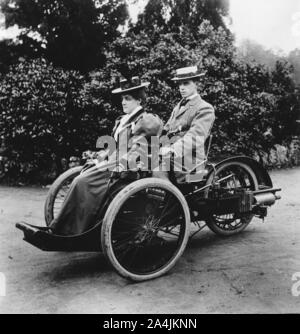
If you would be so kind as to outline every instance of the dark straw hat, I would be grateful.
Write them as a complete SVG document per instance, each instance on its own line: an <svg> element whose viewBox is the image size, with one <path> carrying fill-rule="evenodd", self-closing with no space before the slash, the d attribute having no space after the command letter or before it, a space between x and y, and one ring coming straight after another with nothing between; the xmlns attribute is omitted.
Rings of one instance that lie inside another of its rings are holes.
<svg viewBox="0 0 300 334"><path fill-rule="evenodd" d="M113 94L123 94L127 92L130 92L145 88L149 86L150 84L150 82L141 82L141 79L137 76L133 77L132 76L131 80L128 80L124 78L120 80L119 81L119 88L113 90L112 93Z"/></svg>

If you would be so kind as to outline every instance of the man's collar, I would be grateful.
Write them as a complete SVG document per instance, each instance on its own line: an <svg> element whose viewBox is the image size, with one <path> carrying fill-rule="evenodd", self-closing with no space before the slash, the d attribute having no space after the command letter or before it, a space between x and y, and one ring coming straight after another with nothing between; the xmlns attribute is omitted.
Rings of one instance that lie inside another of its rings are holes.
<svg viewBox="0 0 300 334"><path fill-rule="evenodd" d="M192 95L186 98L186 99L190 101L197 97L198 96L200 95L197 93L196 93Z"/></svg>
<svg viewBox="0 0 300 334"><path fill-rule="evenodd" d="M185 101L187 102L183 104L186 105L184 104L188 103L192 105L194 105L196 101L197 102L199 99L199 98L201 99L200 95L198 94L200 93L195 93L195 94L188 96L190 97L184 98L182 99L180 103L183 101Z"/></svg>
<svg viewBox="0 0 300 334"><path fill-rule="evenodd" d="M197 94L199 93L195 94L187 98L189 101L188 100L189 105L193 106L201 101L201 98L199 94Z"/></svg>

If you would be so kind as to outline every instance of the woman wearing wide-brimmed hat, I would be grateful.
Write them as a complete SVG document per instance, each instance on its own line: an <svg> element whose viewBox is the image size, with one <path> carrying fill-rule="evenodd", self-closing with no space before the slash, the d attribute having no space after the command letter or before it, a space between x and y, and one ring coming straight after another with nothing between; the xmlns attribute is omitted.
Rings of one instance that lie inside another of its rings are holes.
<svg viewBox="0 0 300 334"><path fill-rule="evenodd" d="M104 171L96 165L81 173L78 177L74 179L58 217L54 219L50 225L50 229L54 234L65 235L76 235L81 234L94 227L97 222L99 209L104 202L111 188L118 188L118 178L112 179L112 173L109 169ZM160 134L163 126L162 122L158 116L145 112L142 106L145 96L145 89L150 84L147 82L141 82L139 77L134 77L130 80L120 80L120 86L111 93L121 96L122 106L124 115L117 119L113 132L113 136L117 143L126 137L128 141L128 150L130 153L133 149L130 139L136 136L143 136L147 139ZM108 160L116 159L115 151ZM123 183L125 186L124 178Z"/></svg>

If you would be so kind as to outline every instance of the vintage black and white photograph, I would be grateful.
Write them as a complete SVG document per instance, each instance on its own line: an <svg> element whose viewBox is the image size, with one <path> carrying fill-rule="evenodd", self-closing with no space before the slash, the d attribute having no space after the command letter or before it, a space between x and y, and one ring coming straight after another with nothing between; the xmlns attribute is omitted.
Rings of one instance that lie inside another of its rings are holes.
<svg viewBox="0 0 300 334"><path fill-rule="evenodd" d="M215 314L300 314L300 0L0 0L0 314L93 314L111 316L102 328L125 328L133 332L140 327L173 329L197 327L197 323L173 319L169 316ZM122 315L153 315L149 323L119 322L113 316ZM155 321L155 315L168 315L171 320L166 322Z"/></svg>

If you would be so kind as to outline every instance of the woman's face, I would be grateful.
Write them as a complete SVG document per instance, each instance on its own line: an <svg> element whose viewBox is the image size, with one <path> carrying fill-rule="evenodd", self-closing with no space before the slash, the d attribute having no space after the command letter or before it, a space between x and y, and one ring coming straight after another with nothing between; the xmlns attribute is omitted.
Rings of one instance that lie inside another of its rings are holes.
<svg viewBox="0 0 300 334"><path fill-rule="evenodd" d="M141 104L140 100L136 100L135 98L128 94L124 94L126 95L122 95L122 103L123 111L125 114L129 114L133 112L136 108L140 106Z"/></svg>

